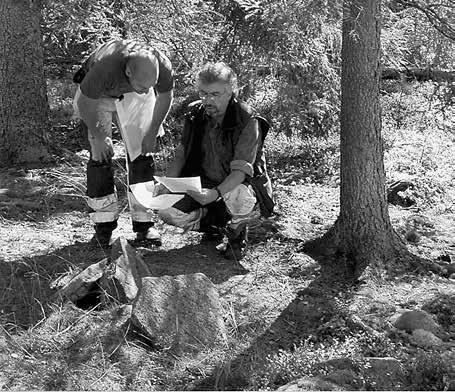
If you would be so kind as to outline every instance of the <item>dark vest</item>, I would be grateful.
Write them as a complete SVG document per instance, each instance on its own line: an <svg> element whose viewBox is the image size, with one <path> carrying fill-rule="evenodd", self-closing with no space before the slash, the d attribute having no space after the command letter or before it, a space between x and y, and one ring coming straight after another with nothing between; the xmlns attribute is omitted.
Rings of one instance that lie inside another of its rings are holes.
<svg viewBox="0 0 455 392"><path fill-rule="evenodd" d="M225 152L221 160L223 166L229 168L234 155L235 147L239 139L241 132L252 117L258 119L261 138L255 161L253 165L254 172L253 177L246 176L245 183L251 184L255 192L261 211L261 215L268 217L273 213L274 204L272 193L271 183L266 168L266 162L263 148L265 138L270 127L269 123L263 118L255 114L247 104L240 102L234 97L229 102L221 127L223 137L226 148ZM185 149L185 163L180 176L197 176L201 175L201 149L202 133L205 128L205 122L204 109L200 101L190 104L190 110L186 115L184 128L182 138L182 143Z"/></svg>

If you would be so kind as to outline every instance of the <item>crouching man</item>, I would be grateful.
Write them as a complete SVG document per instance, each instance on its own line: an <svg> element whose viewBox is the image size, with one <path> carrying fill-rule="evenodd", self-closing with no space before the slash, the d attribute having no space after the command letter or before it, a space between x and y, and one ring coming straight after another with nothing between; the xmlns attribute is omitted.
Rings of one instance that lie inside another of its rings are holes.
<svg viewBox="0 0 455 392"><path fill-rule="evenodd" d="M181 143L177 148L174 161L169 165L166 175L170 177L180 177L201 176L202 192L189 192L185 197L170 208L159 211L159 215L164 222L188 230L195 230L209 234L224 233L228 239L217 247L227 258L239 260L243 257L248 238L248 224L251 219L261 214L266 217L272 213L274 205L270 180L267 173L263 149L264 140L269 128L267 121L254 113L250 107L236 98L237 78L232 69L223 62L205 64L198 74L197 85L200 100L190 104L185 120Z"/></svg>

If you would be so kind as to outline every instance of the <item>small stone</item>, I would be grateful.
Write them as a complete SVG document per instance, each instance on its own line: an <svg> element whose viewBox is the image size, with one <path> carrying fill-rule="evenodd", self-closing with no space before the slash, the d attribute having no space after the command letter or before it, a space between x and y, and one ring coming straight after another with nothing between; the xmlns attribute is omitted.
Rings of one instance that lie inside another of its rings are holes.
<svg viewBox="0 0 455 392"><path fill-rule="evenodd" d="M421 329L417 329L415 330L414 330L411 336L411 342L415 344L415 345L419 347L426 348L438 347L442 345L444 345L443 344L442 340L429 331Z"/></svg>
<svg viewBox="0 0 455 392"><path fill-rule="evenodd" d="M414 230L410 230L406 232L405 237L407 241L413 243L417 243L420 241L421 237L421 235Z"/></svg>
<svg viewBox="0 0 455 392"><path fill-rule="evenodd" d="M430 332L437 336L444 335L442 329L433 319L431 315L426 312L422 310L414 310L410 311L407 311L401 314L394 323L394 325L397 329L404 330L409 333L417 329L422 329Z"/></svg>

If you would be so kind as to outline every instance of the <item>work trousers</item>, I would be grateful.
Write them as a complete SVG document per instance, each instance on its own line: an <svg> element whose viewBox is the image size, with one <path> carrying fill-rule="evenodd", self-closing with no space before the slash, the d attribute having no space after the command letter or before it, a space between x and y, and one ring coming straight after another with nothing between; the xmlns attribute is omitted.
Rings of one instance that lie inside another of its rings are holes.
<svg viewBox="0 0 455 392"><path fill-rule="evenodd" d="M155 166L153 156L138 155L132 162L127 146L131 144L131 138L127 133L118 118L117 111L118 100L113 98L90 99L82 94L79 90L75 98L75 113L87 127L88 138L91 150L90 159L87 166L87 203L91 211L90 216L97 232L110 232L116 228L119 214L117 194L114 179L114 170L112 160L99 162L92 159L92 153L94 146L95 134L101 134L105 137L112 138L112 122L115 120L121 132L127 152L128 201L134 232L143 232L153 225L151 213L137 201L129 188L129 185L141 182L151 181L155 172ZM140 140L133 140L140 145Z"/></svg>

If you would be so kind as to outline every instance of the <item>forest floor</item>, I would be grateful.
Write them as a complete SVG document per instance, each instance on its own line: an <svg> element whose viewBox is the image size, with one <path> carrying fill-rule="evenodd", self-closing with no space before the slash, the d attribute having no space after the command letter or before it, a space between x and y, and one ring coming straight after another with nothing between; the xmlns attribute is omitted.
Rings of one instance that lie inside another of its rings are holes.
<svg viewBox="0 0 455 392"><path fill-rule="evenodd" d="M269 222L274 230L254 237L244 260L238 265L219 256L211 243L201 243L199 233L185 233L164 224L156 224L163 236L163 246L137 248L154 276L204 273L217 287L225 311L224 318L228 328L228 346L180 356L149 347L132 334L126 334L113 352L109 352L103 335L85 341L76 325L97 311L87 311L71 321L61 319L65 305L54 298L49 284L61 274L100 261L106 252L88 245L93 232L84 198L87 151L79 148L73 133L68 130L66 148L59 151L54 164L38 168L11 168L0 171L0 370L0 390L128 390L275 389L296 379L328 374L323 364L335 358L349 358L358 362L370 357L393 357L403 366L405 376L397 385L380 384L349 377L335 380L340 389L446 390L452 377L446 358L455 358L455 280L453 275L442 276L408 270L379 281L352 282L341 261L314 258L300 250L302 244L325 233L337 217L339 206L339 191L336 169L323 169L332 166L336 140L321 147L311 142L302 143L276 135L271 136L270 168L277 205L276 216ZM410 208L388 205L393 227L405 240L410 251L433 262L455 262L455 211L452 203L455 187L453 169L443 187L420 181L414 190L417 204ZM443 347L419 348L406 335L392 328L392 317L404 310L424 309L433 316L450 336ZM403 146L405 142L422 157L421 140L417 135L412 142L403 137L386 151L386 166L390 172L389 180L412 177L413 156ZM133 239L126 206L124 161L121 157L121 142L117 141L117 185L122 207L118 228L113 235ZM432 138L440 155L431 155L431 161L446 165L445 170L453 163L454 139L452 134ZM43 333L43 327L52 321L54 333ZM76 355L76 347L85 346L89 353ZM408 162L397 170L396 163ZM320 155L309 153L317 147ZM71 326L80 335L70 334ZM435 202L424 203L429 197Z"/></svg>

